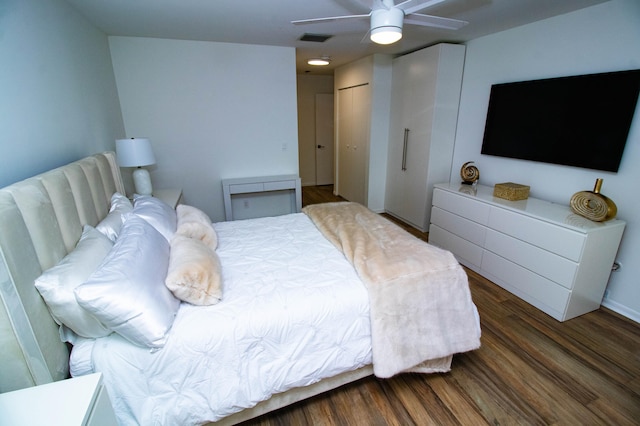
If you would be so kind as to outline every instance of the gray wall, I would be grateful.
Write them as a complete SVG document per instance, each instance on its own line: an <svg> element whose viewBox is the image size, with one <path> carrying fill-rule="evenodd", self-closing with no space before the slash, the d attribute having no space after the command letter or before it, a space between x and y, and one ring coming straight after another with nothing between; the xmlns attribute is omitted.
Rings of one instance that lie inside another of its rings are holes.
<svg viewBox="0 0 640 426"><path fill-rule="evenodd" d="M123 133L123 124L112 67L107 37L78 14L63 0L38 1L2 0L0 4L0 133L0 187L52 168L97 152L115 149L114 140Z"/></svg>

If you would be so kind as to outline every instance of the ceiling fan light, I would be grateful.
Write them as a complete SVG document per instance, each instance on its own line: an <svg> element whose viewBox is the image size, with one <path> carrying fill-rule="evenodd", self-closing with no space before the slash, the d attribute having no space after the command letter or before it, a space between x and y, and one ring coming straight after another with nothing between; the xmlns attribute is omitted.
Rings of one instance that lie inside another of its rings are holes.
<svg viewBox="0 0 640 426"><path fill-rule="evenodd" d="M380 8L372 11L371 17L370 38L372 41L378 44L391 44L396 42L402 38L402 31L404 16L404 12L398 8L393 7L389 9Z"/></svg>
<svg viewBox="0 0 640 426"><path fill-rule="evenodd" d="M320 58L313 58L308 60L307 62L309 65L318 66L325 66L329 64L331 60L327 57L322 57Z"/></svg>
<svg viewBox="0 0 640 426"><path fill-rule="evenodd" d="M402 31L396 27L381 27L371 31L370 38L375 43L384 45L388 44L392 44L396 42L402 38Z"/></svg>

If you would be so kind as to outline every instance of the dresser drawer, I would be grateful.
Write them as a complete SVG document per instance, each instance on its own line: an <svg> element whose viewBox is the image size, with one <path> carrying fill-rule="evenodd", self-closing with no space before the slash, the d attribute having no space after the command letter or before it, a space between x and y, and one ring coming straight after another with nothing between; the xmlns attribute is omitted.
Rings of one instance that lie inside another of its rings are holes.
<svg viewBox="0 0 640 426"><path fill-rule="evenodd" d="M477 271L481 265L483 250L481 247L474 244L448 231L443 229L432 223L429 230L429 243L436 246L450 251L455 255L459 262Z"/></svg>
<svg viewBox="0 0 640 426"><path fill-rule="evenodd" d="M578 268L578 264L563 257L509 236L493 230L488 230L484 248L533 272L557 283L568 289L572 289Z"/></svg>
<svg viewBox="0 0 640 426"><path fill-rule="evenodd" d="M582 254L585 238L584 234L565 228L534 218L519 214L497 207L491 207L488 223L489 227L503 233L528 242L531 244L562 256L574 261L579 262Z"/></svg>
<svg viewBox="0 0 640 426"><path fill-rule="evenodd" d="M442 209L456 214L474 222L486 225L488 222L490 206L482 202L441 190L436 188L433 195L433 205Z"/></svg>
<svg viewBox="0 0 640 426"><path fill-rule="evenodd" d="M507 260L493 253L485 251L482 258L482 274L491 279L495 279L496 283L504 287L508 290L557 319L561 320L564 315L571 291L529 270Z"/></svg>
<svg viewBox="0 0 640 426"><path fill-rule="evenodd" d="M464 218L460 216L433 206L431 214L431 223L477 245L483 246L487 229L487 228L477 223Z"/></svg>

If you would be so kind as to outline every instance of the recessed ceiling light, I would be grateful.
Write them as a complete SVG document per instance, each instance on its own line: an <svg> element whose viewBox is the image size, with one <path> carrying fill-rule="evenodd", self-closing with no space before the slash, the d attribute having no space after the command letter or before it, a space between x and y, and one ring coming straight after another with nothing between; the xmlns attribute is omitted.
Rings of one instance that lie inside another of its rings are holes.
<svg viewBox="0 0 640 426"><path fill-rule="evenodd" d="M330 58L326 56L310 59L306 62L310 65L317 66L325 66L329 64L330 62Z"/></svg>

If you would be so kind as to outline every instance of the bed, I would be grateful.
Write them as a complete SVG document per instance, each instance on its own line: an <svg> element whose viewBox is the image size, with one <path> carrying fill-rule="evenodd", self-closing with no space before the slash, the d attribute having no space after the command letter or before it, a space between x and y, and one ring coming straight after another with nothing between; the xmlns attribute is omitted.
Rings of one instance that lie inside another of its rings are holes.
<svg viewBox="0 0 640 426"><path fill-rule="evenodd" d="M210 224L204 233L176 236L186 228L187 219L151 197L137 199L130 208L125 206L124 188L114 154L106 151L0 189L0 343L3 348L3 362L0 368L0 393L100 371L121 424L235 424L372 374L383 378L409 371L427 373L449 371L453 354L476 349L480 344L480 326L464 272L450 253L427 245L354 202L309 206L300 214ZM186 252L182 263L177 261L179 242L207 246L207 291L194 296L193 289L168 285L176 270L185 271L193 282L195 252ZM89 244L99 245L103 253L80 267L70 261ZM80 283L70 292L60 293L60 270Z"/></svg>

